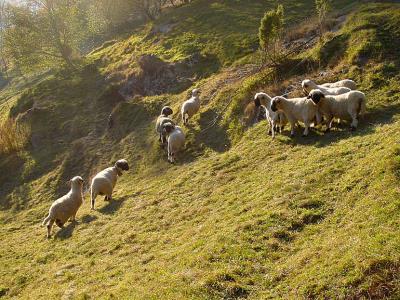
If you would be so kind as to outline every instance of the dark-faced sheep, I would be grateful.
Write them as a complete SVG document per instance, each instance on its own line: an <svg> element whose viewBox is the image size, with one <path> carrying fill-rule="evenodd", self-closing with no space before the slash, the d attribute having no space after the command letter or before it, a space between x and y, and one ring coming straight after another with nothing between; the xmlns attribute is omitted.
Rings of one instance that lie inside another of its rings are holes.
<svg viewBox="0 0 400 300"><path fill-rule="evenodd" d="M91 209L94 209L95 204L95 200L98 195L105 195L105 201L112 201L112 193L117 181L117 177L122 176L123 171L129 171L129 166L125 158L117 161L113 167L107 168L96 174L91 183L91 189L90 193L91 197Z"/></svg>

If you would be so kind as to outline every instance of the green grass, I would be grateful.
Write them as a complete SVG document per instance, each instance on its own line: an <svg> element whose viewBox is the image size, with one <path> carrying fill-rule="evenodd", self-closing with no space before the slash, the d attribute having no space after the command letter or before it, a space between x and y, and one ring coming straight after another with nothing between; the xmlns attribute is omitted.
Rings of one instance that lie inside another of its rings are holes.
<svg viewBox="0 0 400 300"><path fill-rule="evenodd" d="M89 61L97 55L111 56L109 63L90 65L72 75L65 72L56 72L14 97L10 114L21 112L34 103L42 109L32 114L31 127L34 143L23 151L0 158L1 176L0 209L0 295L7 299L69 298L74 299L264 299L273 298L290 299L385 298L396 299L400 297L400 240L399 236L400 192L398 185L400 173L400 149L397 136L400 129L400 80L398 55L386 47L389 38L398 44L400 6L396 4L367 4L357 8L339 32L327 35L324 42L305 54L311 63L327 68L333 64L331 79L349 77L355 79L368 98L368 112L356 132L350 132L346 123L336 127L328 135L316 129L306 138L289 139L287 130L274 140L267 136L265 121L249 129L242 123L243 111L254 92L262 89L268 92L274 88L271 76L266 72L240 77L243 66L225 69L194 84L202 89L203 107L187 129L187 144L176 165L166 163L166 155L158 146L154 131L155 118L164 104L170 104L176 112L188 92L140 98L120 102L114 87L104 83L102 77L106 68L112 69L118 55L111 46L90 55ZM99 170L122 157L128 159L132 168L119 179L112 203L97 198L97 211L91 212L88 193L78 215L78 224L70 224L63 230L54 229L55 239L47 240L40 224L52 200L68 191L65 183L71 176L79 174L87 180ZM219 12L241 16L252 15L260 2L255 1L244 11L244 0L232 3L195 1L193 5L180 8L189 14L191 8L201 16L209 5ZM301 67L283 77L288 83L316 75ZM226 106L220 121L213 128L207 129L216 114ZM107 117L112 110L115 118L114 128L107 130ZM211 17L209 26L219 32ZM357 48L347 41L357 40ZM334 73L345 67L345 73ZM251 26L244 24L243 33ZM299 4L298 13L305 9Z"/></svg>

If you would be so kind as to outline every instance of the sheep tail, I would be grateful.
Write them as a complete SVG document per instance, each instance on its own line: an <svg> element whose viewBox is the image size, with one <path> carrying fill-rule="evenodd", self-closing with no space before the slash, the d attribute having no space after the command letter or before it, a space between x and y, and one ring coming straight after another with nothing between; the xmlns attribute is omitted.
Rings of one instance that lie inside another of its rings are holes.
<svg viewBox="0 0 400 300"><path fill-rule="evenodd" d="M44 220L42 223L42 226L44 226L49 222L51 218L50 213Z"/></svg>

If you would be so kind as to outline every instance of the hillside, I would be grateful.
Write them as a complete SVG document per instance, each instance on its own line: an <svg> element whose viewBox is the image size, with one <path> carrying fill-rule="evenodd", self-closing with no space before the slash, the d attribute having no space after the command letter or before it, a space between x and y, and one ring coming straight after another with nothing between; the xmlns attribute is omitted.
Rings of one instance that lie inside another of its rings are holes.
<svg viewBox="0 0 400 300"><path fill-rule="evenodd" d="M32 129L31 145L18 153L0 157L0 240L0 297L7 299L241 299L398 299L400 295L400 189L400 149L398 133L400 129L400 3L335 1L334 19L347 15L340 29L327 33L322 41L292 57L281 72L279 83L273 80L269 69L257 69L257 27L265 10L276 5L274 1L197 1L167 13L155 24L143 27L127 39L106 44L90 53L77 71L55 70L25 80L17 79L0 91L0 111L2 118L24 116ZM306 77L323 82L352 77L367 96L367 113L356 132L349 132L347 123L336 126L329 134L315 128L306 139L299 135L291 139L287 130L273 140L267 135L264 121L249 128L243 120L244 112L254 93L263 90L271 94L282 93L288 85L297 86ZM68 190L66 181L79 173L87 182L94 174L120 158L127 158L132 168L119 179L112 203L97 199L97 211L90 211L89 194L77 215L78 223L54 230L54 239L47 240L41 223L51 203ZM193 86L202 89L202 109L187 129L186 150L175 165L169 164L154 132L155 120L162 106L168 104L177 112ZM138 58L156 53L161 70L174 70L171 86L158 86L155 90L145 82L162 82L146 74ZM299 24L312 15L312 1L288 1L283 1L289 26ZM144 82L140 90L131 89L131 82ZM112 113L114 126L108 130L107 118ZM196 59L193 68L188 68L188 60ZM175 83L175 75L183 78Z"/></svg>

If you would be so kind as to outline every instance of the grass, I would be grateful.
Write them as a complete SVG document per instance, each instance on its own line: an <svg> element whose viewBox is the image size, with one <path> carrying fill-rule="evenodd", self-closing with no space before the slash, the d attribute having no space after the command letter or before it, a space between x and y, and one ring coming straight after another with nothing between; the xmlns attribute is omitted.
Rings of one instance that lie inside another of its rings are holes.
<svg viewBox="0 0 400 300"><path fill-rule="evenodd" d="M25 124L21 123L17 123L14 119L9 119L5 121L0 125L0 155L7 155L13 152L16 152L22 149L27 145L29 141L30 133L29 126Z"/></svg>
<svg viewBox="0 0 400 300"><path fill-rule="evenodd" d="M399 4L371 4L357 7L340 31L326 36L324 42L308 52L310 62L330 71L328 81L344 77L354 78L368 97L368 112L356 132L350 132L346 123L337 126L328 135L314 129L308 138L289 138L287 130L273 141L267 134L265 121L249 128L242 122L243 112L253 93L262 89L269 92L277 88L268 72L259 73L241 66L227 68L195 83L202 89L203 107L187 129L187 148L175 165L167 164L165 154L158 146L154 132L155 118L164 104L170 104L176 112L188 92L122 100L111 86L102 80L106 64L85 67L75 74L55 73L15 97L10 108L13 117L33 106L39 108L30 117L33 145L18 153L1 158L0 225L0 295L7 299L53 298L90 299L264 299L399 298L399 221L400 208L398 183L400 171L400 152L397 137L400 127L400 94L398 58L392 50L378 45L389 38L398 41ZM89 180L94 173L122 157L128 159L132 169L120 178L112 202L97 201L97 211L90 211L88 192L75 224L68 224L64 230L54 230L54 239L47 240L41 223L51 202L67 191L66 180L78 174ZM306 76L318 76L301 66L281 79L290 84ZM223 0L214 5L216 10L239 10L242 1L235 2L230 8ZM220 121L212 129L207 126L224 107ZM113 111L114 127L107 130L107 117ZM371 36L358 26L370 21ZM205 2L195 1L192 6L197 11ZM102 50L104 57L115 48L110 46ZM356 49L346 42L358 39ZM375 52L364 51L369 45L374 45Z"/></svg>

